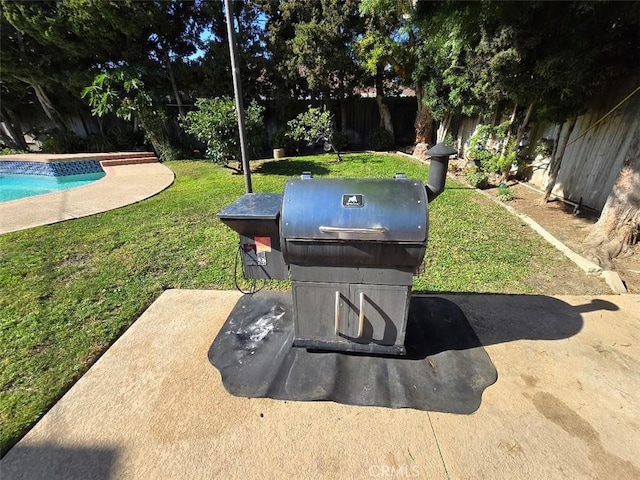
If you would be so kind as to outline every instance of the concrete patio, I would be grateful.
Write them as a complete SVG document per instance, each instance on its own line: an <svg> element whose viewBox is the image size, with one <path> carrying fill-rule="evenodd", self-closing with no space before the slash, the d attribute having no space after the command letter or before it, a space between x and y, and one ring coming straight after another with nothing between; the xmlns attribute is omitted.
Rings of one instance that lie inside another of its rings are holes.
<svg viewBox="0 0 640 480"><path fill-rule="evenodd" d="M592 297L582 296L446 295L463 310L498 371L498 382L486 389L479 409L469 416L401 409L350 406L329 402L299 402L233 397L223 387L218 371L208 362L207 350L241 294L230 291L169 290L165 292L0 462L1 479L65 478L69 479L230 478L248 479L315 478L339 479L382 478L460 479L465 478L561 478L640 479L640 295Z"/></svg>

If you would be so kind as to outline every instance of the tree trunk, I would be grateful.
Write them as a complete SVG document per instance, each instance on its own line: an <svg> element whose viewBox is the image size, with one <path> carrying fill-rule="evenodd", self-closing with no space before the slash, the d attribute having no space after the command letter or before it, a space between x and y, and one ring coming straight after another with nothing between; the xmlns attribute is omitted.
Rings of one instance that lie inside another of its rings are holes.
<svg viewBox="0 0 640 480"><path fill-rule="evenodd" d="M163 48L163 57L166 69L167 69L178 109L179 114L181 117L185 117L186 113L182 102L176 80L173 71L171 60L168 53L166 49Z"/></svg>
<svg viewBox="0 0 640 480"><path fill-rule="evenodd" d="M423 102L424 96L424 90L421 85L416 84L415 88L417 103L417 111L415 123L415 128L416 132L415 143L426 143L430 146L432 146L433 138L433 118L429 107Z"/></svg>
<svg viewBox="0 0 640 480"><path fill-rule="evenodd" d="M380 126L391 133L395 140L395 136L390 112L384 96L383 74L382 65L379 65L375 80L376 92L376 102L378 106L380 118Z"/></svg>
<svg viewBox="0 0 640 480"><path fill-rule="evenodd" d="M530 120L534 105L533 101L529 106L526 113L523 121L519 127L517 131L516 142L516 150L520 144Z"/></svg>
<svg viewBox="0 0 640 480"><path fill-rule="evenodd" d="M505 138L503 140L503 144L501 149L500 158L500 164L507 153L509 143L511 139L511 129L516 117L519 105L516 103L512 112L506 134ZM509 172L511 169L512 165L510 164L504 167L500 174L499 182L502 183L506 182L508 178Z"/></svg>
<svg viewBox="0 0 640 480"><path fill-rule="evenodd" d="M491 124L493 128L488 140L487 147L490 150L494 150L496 138L495 127L499 125L502 114L502 106L501 102L499 102L494 113L494 116Z"/></svg>
<svg viewBox="0 0 640 480"><path fill-rule="evenodd" d="M60 129L64 130L65 128L61 120L59 114L50 100L44 91L41 86L34 82L30 84L34 89L36 96L44 111L48 118Z"/></svg>
<svg viewBox="0 0 640 480"><path fill-rule="evenodd" d="M340 102L340 112L341 126L340 131L346 135L347 129L347 117L348 111L345 98L342 98Z"/></svg>
<svg viewBox="0 0 640 480"><path fill-rule="evenodd" d="M0 107L0 121L3 122L7 131L8 135L0 130L0 137L5 144L10 148L17 150L27 150L27 146L22 129L19 118L9 110Z"/></svg>
<svg viewBox="0 0 640 480"><path fill-rule="evenodd" d="M593 226L591 232L585 241L585 255L606 269L612 269L613 264L612 260L619 256L625 256L633 253L633 246L638 240L640 236L640 129L636 128L634 135L613 189L607 200L598 222Z"/></svg>
<svg viewBox="0 0 640 480"><path fill-rule="evenodd" d="M543 200L544 204L548 202L554 187L556 183L562 160L571 134L576 123L577 118L576 116L572 116L563 127L561 127L558 138L554 147L554 152L551 159L549 167L549 176L545 190Z"/></svg>
<svg viewBox="0 0 640 480"><path fill-rule="evenodd" d="M436 142L444 142L447 135L450 129L453 116L451 113L447 113L445 116L438 129L437 134ZM451 145L452 147L457 148L457 145Z"/></svg>
<svg viewBox="0 0 640 480"><path fill-rule="evenodd" d="M507 152L508 144L510 140L511 136L511 128L515 120L517 114L518 106L520 106L516 103L513 110L511 117L510 116L509 126L506 133L506 136L503 143L500 156L501 160Z"/></svg>
<svg viewBox="0 0 640 480"><path fill-rule="evenodd" d="M347 125L348 111L347 107L348 95L345 78L346 74L343 70L338 73L339 83L340 87L338 92L340 100L340 131L346 134L347 130Z"/></svg>
<svg viewBox="0 0 640 480"><path fill-rule="evenodd" d="M21 77L14 75L15 78L27 84L33 88L37 98L45 114L54 125L58 128L64 131L65 127L61 120L61 118L55 107L46 94L43 88L35 81L29 78Z"/></svg>

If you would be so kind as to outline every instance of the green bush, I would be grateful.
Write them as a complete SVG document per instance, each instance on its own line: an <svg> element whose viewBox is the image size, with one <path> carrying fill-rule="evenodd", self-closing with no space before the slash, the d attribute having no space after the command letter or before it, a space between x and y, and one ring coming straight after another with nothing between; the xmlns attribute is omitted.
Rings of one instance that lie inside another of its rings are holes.
<svg viewBox="0 0 640 480"><path fill-rule="evenodd" d="M181 119L181 125L185 130L207 145L206 155L216 163L226 165L231 161L238 161L238 170L242 172L242 161L239 135L234 99L225 96L211 99L202 98L196 99L196 110L188 112L186 116ZM250 157L256 158L262 150L262 144L265 134L263 119L264 108L253 101L245 111L245 124Z"/></svg>
<svg viewBox="0 0 640 480"><path fill-rule="evenodd" d="M506 139L506 127L504 124L495 127L488 125L480 125L470 140L466 155L468 159L473 161L479 166L482 171L490 173L505 173L509 171L511 166L518 163L517 148L515 144L515 139L511 138L505 152L505 155L501 155L501 152L487 146L491 137Z"/></svg>
<svg viewBox="0 0 640 480"><path fill-rule="evenodd" d="M497 192L497 198L502 201L505 202L510 201L514 199L513 195L506 184L503 183L498 187Z"/></svg>
<svg viewBox="0 0 640 480"><path fill-rule="evenodd" d="M69 130L54 129L47 132L44 135L41 148L44 153L78 153L86 150L86 140Z"/></svg>
<svg viewBox="0 0 640 480"><path fill-rule="evenodd" d="M501 173L509 171L509 170L513 164L517 163L516 152L507 150L507 152L503 157L498 153L485 156L480 162L483 171L493 173Z"/></svg>
<svg viewBox="0 0 640 480"><path fill-rule="evenodd" d="M283 128L276 131L272 138L272 148L274 149L281 148L290 153L295 149L295 142L291 136L289 131Z"/></svg>
<svg viewBox="0 0 640 480"><path fill-rule="evenodd" d="M99 133L95 133L87 136L85 140L86 144L86 150L89 152L100 152L100 153L113 151L118 150L115 145L112 139L108 135Z"/></svg>
<svg viewBox="0 0 640 480"><path fill-rule="evenodd" d="M167 131L167 116L163 105L164 101L159 98L154 98L147 90L142 79L143 71L130 67L118 67L112 70L105 71L97 75L91 84L83 89L81 96L87 100L92 109L93 114L101 117L108 113L115 113L118 117L128 121L137 118L140 128L145 132L145 137L153 146L162 161L175 158L172 154L173 150Z"/></svg>
<svg viewBox="0 0 640 480"><path fill-rule="evenodd" d="M488 187L488 175L481 171L476 168L471 168L466 171L464 176L466 181L475 188L483 189Z"/></svg>
<svg viewBox="0 0 640 480"><path fill-rule="evenodd" d="M551 156L555 142L553 139L545 138L541 138L537 143L534 152L534 157L540 156L543 158L548 158Z"/></svg>
<svg viewBox="0 0 640 480"><path fill-rule="evenodd" d="M383 128L376 128L371 132L369 141L371 149L377 151L387 151L393 149L394 145L394 141L392 133L387 130Z"/></svg>
<svg viewBox="0 0 640 480"><path fill-rule="evenodd" d="M479 125L470 140L469 145L466 151L466 157L480 166L484 163L488 163L497 152L494 150L490 150L487 146L488 140L494 132L494 127L487 125Z"/></svg>
<svg viewBox="0 0 640 480"><path fill-rule="evenodd" d="M0 156L5 155L12 155L21 153L24 153L17 150L11 149L13 148L5 147L4 146L0 148Z"/></svg>
<svg viewBox="0 0 640 480"><path fill-rule="evenodd" d="M309 147L317 144L322 143L326 151L333 150L341 162L339 151L334 142L335 134L333 127L333 116L325 107L321 108L309 106L308 110L300 114L294 119L288 122L288 126L291 138L297 141L304 141Z"/></svg>
<svg viewBox="0 0 640 480"><path fill-rule="evenodd" d="M443 140L443 141L445 144L454 148L456 148L457 143L450 132L447 132Z"/></svg>
<svg viewBox="0 0 640 480"><path fill-rule="evenodd" d="M108 130L106 134L115 150L124 151L136 150L144 146L145 142L144 133L142 130L135 131L131 128L114 127Z"/></svg>

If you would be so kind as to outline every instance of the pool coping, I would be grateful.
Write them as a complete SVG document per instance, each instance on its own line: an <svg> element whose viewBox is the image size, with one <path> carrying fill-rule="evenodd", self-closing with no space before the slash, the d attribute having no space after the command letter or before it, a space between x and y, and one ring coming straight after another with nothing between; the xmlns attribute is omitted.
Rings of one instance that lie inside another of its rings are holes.
<svg viewBox="0 0 640 480"><path fill-rule="evenodd" d="M41 153L30 153L6 155L0 157L0 161L17 161L26 162L49 163L57 163L88 160L89 161L95 160L100 161L115 159L126 159L145 158L154 155L152 152L141 151L139 152L120 152L98 153L53 154Z"/></svg>
<svg viewBox="0 0 640 480"><path fill-rule="evenodd" d="M169 168L159 163L142 163L125 165L109 166L103 165L104 177L90 184L71 189L18 199L0 203L0 234L13 232L101 213L135 203L155 195L168 187L173 183L175 175ZM66 155L67 161L76 161L80 158ZM24 158L30 154L25 154L22 158L26 161L32 161ZM60 161L60 157L53 159L48 161ZM79 154L86 158L88 154ZM47 161L44 157L41 161Z"/></svg>

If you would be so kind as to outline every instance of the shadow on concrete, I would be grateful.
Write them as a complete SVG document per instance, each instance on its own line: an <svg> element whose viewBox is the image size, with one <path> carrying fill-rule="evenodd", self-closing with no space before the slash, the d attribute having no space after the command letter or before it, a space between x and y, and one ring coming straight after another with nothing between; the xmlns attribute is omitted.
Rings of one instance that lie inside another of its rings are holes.
<svg viewBox="0 0 640 480"><path fill-rule="evenodd" d="M519 340L556 340L568 338L578 333L583 327L582 313L600 310L618 310L617 306L607 301L596 299L584 305L572 306L556 298L540 295L463 294L448 294L441 297L421 296L417 297L446 299L457 305L463 312L478 336L483 346L511 342ZM440 316L440 302L434 302L431 315ZM472 344L467 347L476 346Z"/></svg>
<svg viewBox="0 0 640 480"><path fill-rule="evenodd" d="M290 177L293 176L299 176L305 171L310 171L315 175L323 175L329 173L329 169L316 162L312 161L298 159L294 160L284 159L276 161L271 161L265 162L252 170L252 173L270 175L277 175Z"/></svg>
<svg viewBox="0 0 640 480"><path fill-rule="evenodd" d="M323 352L291 347L294 335L291 296L289 292L262 292L255 295L242 297L219 332L209 351L209 361L220 371L225 388L233 395L245 397L267 397L285 400L328 400L351 405L365 405L467 414L479 409L483 391L497 380L497 372L483 346L524 340L561 340L577 334L583 327L582 313L597 310L617 310L617 305L597 299L583 305L573 306L552 297L532 295L471 294L412 295L405 338L406 356L386 356L338 352ZM270 331L264 334L267 323Z"/></svg>
<svg viewBox="0 0 640 480"><path fill-rule="evenodd" d="M117 457L117 450L107 448L90 448L68 447L52 444L26 445L16 444L5 456L0 462L0 477L4 480L36 480L43 479L94 480L107 480L113 477L113 470Z"/></svg>

